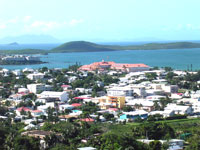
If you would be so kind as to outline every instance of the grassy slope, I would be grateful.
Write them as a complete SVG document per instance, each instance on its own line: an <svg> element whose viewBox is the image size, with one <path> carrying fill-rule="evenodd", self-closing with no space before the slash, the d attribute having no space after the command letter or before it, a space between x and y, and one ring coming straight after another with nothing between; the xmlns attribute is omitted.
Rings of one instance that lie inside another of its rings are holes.
<svg viewBox="0 0 200 150"><path fill-rule="evenodd" d="M188 129L193 127L194 125L195 124L200 125L200 120L199 118L196 118L192 119L181 119L171 120L157 121L155 122L166 123L174 128L174 129L179 130L183 130L183 129L187 127L185 127L187 124ZM112 132L120 134L126 132L132 132L132 127L141 125L144 123L128 123L125 125L118 124L112 125L105 125L104 129L105 128L107 127L110 132Z"/></svg>

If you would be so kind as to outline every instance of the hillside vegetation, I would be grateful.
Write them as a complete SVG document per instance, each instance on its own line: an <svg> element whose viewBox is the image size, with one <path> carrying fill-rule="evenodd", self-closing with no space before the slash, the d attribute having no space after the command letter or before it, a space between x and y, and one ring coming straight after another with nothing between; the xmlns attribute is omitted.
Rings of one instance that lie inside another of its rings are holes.
<svg viewBox="0 0 200 150"><path fill-rule="evenodd" d="M0 54L39 54L58 53L79 52L91 52L110 51L129 50L152 50L171 49L177 49L196 48L200 48L200 43L184 42L163 43L151 43L139 45L130 45L126 46L112 45L102 45L84 41L74 41L72 42L68 42L61 45L51 50L43 50L33 49L15 50L2 50L1 49Z"/></svg>
<svg viewBox="0 0 200 150"><path fill-rule="evenodd" d="M140 45L118 46L120 45L102 45L89 42L81 41L76 41L74 42L70 42L63 44L62 45L51 50L51 52L82 52L103 51L107 51L126 50L149 50L168 49L176 49L193 48L200 48L200 43L183 42L167 43L152 43Z"/></svg>

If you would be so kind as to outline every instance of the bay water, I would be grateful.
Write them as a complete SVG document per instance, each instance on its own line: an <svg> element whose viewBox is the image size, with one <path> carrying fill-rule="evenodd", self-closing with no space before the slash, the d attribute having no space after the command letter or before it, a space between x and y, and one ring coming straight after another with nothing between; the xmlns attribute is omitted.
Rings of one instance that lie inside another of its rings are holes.
<svg viewBox="0 0 200 150"><path fill-rule="evenodd" d="M82 65L88 64L104 60L105 61L113 61L119 63L143 63L148 65L152 67L156 66L161 67L167 67L165 66L171 67L174 69L187 70L191 65L192 63L192 69L195 70L200 70L200 48L195 48L197 49L177 49L155 50L125 50L121 51L95 52L86 52L64 53L51 53L47 55L40 55L41 60L49 63L44 64L30 65L0 65L0 67L6 68L9 69L18 69L31 68L35 69L44 67L53 68L66 68L70 65L72 65L76 63L80 63ZM31 47L29 44L29 48L40 48L45 49L47 50L57 46L59 44L49 44L51 45L46 44L48 45L33 46ZM0 48L1 50L1 45Z"/></svg>

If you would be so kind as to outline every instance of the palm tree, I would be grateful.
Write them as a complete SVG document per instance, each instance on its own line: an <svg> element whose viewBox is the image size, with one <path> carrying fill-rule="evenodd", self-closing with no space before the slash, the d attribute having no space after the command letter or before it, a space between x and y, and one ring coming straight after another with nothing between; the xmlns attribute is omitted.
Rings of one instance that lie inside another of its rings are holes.
<svg viewBox="0 0 200 150"><path fill-rule="evenodd" d="M16 136L17 135L16 132L11 131L6 138L5 143L5 147L3 148L10 150L14 150L14 139Z"/></svg>

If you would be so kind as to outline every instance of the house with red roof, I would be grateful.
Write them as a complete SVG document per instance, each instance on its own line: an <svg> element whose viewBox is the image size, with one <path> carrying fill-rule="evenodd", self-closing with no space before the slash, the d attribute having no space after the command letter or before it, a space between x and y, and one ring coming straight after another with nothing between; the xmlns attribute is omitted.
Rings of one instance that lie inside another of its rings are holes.
<svg viewBox="0 0 200 150"><path fill-rule="evenodd" d="M87 122L94 122L95 120L91 118L82 118L84 119L80 119L80 121Z"/></svg>
<svg viewBox="0 0 200 150"><path fill-rule="evenodd" d="M143 71L147 71L151 68L150 67L144 64L124 64L120 63L110 62L109 61L107 62L103 60L102 62L95 62L89 65L84 65L79 68L80 71L92 71L99 70L101 71L109 69L117 70L125 72L134 72Z"/></svg>
<svg viewBox="0 0 200 150"><path fill-rule="evenodd" d="M22 111L27 112L31 112L32 110L26 107L21 107L17 109L16 108L16 113L19 117L20 116Z"/></svg>
<svg viewBox="0 0 200 150"><path fill-rule="evenodd" d="M72 104L71 105L71 106L75 107L79 107L83 104L78 103L74 103Z"/></svg>
<svg viewBox="0 0 200 150"><path fill-rule="evenodd" d="M33 110L32 109L31 114L33 117L37 117L43 115L44 114L43 111L39 110Z"/></svg>

